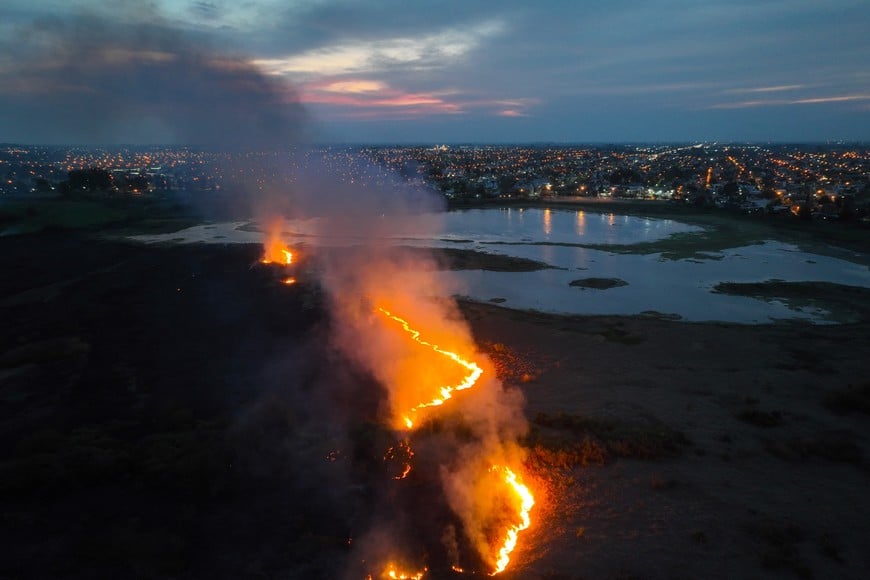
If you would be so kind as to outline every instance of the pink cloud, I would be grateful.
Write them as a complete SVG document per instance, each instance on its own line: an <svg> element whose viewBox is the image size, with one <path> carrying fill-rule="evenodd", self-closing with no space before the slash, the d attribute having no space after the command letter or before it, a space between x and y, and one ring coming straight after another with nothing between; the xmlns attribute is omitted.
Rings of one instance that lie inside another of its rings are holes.
<svg viewBox="0 0 870 580"><path fill-rule="evenodd" d="M327 108L330 115L360 119L410 119L430 116L463 114L472 109L488 110L493 114L506 117L528 117L526 109L536 101L529 99L500 99L470 98L455 91L445 90L426 92L407 91L378 80L359 78L334 77L308 83L301 88L300 100L304 103Z"/></svg>
<svg viewBox="0 0 870 580"><path fill-rule="evenodd" d="M364 115L392 117L398 113L402 115L421 116L462 113L463 109L460 104L449 101L444 97L434 93L418 92L410 92L395 88L383 82L364 79L344 79L342 80L327 80L307 84L301 90L301 101L305 103L347 108L343 116L357 116Z"/></svg>
<svg viewBox="0 0 870 580"><path fill-rule="evenodd" d="M870 94L858 94L856 95L849 95L822 97L795 99L781 99L759 100L752 100L728 103L723 103L710 106L711 109L737 109L759 107L774 106L804 105L849 102L858 102L870 100Z"/></svg>

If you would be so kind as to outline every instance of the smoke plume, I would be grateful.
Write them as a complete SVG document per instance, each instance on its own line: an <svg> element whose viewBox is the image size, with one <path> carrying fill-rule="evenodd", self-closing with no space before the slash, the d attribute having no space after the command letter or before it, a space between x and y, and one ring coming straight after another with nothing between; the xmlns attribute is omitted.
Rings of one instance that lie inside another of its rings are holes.
<svg viewBox="0 0 870 580"><path fill-rule="evenodd" d="M437 238L442 198L349 157L346 166L335 167L335 158L319 160L300 147L310 125L291 88L261 73L246 58L217 49L208 38L178 31L151 10L125 2L113 18L86 12L70 19L44 19L6 43L0 62L0 125L8 125L2 110L25 110L26 141L48 143L177 143L227 151L221 168L236 200L237 217L255 215L267 230L268 244L279 244L286 218L309 218L317 244L306 249L314 266L305 272L318 277L329 311L329 343L336 356L316 362L323 366L347 364L345 372L310 372L327 379L308 380L311 392L272 393L270 398L304 401L312 418L297 429L306 434L308 425L323 423L342 447L329 457L350 456L352 475L342 472L331 481L353 492L335 493L344 503L364 506L348 517L354 538L349 577L403 577L397 568L444 570L459 566L479 573L503 570L518 532L526 526L532 498L517 480L523 453L516 442L526 429L520 394L503 388L486 356L480 352L452 295L455 291L432 255L402 248L396 240L405 236ZM277 405L267 400L260 410L255 407L241 419L251 433ZM287 414L282 406L269 424L279 431L287 426ZM316 495L319 483L310 477L299 493ZM315 459L299 452L295 462L309 464ZM284 245L268 261L280 261Z"/></svg>
<svg viewBox="0 0 870 580"><path fill-rule="evenodd" d="M121 2L101 8L102 14L83 11L72 17L41 19L0 41L0 126L8 128L4 137L30 143L93 144L147 143L195 145L222 149L285 148L300 141L306 127L306 116L292 88L262 73L244 57L218 48L205 33L183 32L169 23L146 3ZM12 111L26 111L14 119L5 117Z"/></svg>
<svg viewBox="0 0 870 580"><path fill-rule="evenodd" d="M363 172L349 186L323 179L301 181L295 209L317 215L315 235L343 246L316 248L321 284L328 298L332 344L346 359L371 375L384 391L374 420L390 433L381 450L386 474L369 506L372 512L367 530L362 530L352 562L367 562L370 567L352 567L347 577L389 577L392 565L396 576L425 568L447 570L454 566L485 572L500 569L499 550L506 530L517 525L516 501L506 483L507 466L522 466L523 453L517 442L526 429L520 393L503 388L486 356L477 349L470 330L452 296L456 292L431 253L403 249L396 240L410 235L436 239L440 231L440 198L399 182L375 182ZM457 387L445 396L444 385ZM365 453L378 453L376 446Z"/></svg>

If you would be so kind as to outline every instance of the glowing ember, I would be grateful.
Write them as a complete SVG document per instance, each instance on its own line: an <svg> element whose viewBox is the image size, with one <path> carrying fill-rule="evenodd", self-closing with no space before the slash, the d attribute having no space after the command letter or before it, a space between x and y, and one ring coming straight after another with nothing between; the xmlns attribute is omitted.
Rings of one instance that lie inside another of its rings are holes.
<svg viewBox="0 0 870 580"><path fill-rule="evenodd" d="M502 471L504 475L504 480L513 491L520 503L519 511L520 523L509 527L506 532L503 544L499 550L496 562L496 569L489 575L495 575L503 571L507 566L510 560L510 555L516 545L519 533L530 526L530 518L529 513L534 504L534 498L527 486L520 482L514 472L507 467L492 466L491 471Z"/></svg>
<svg viewBox="0 0 870 580"><path fill-rule="evenodd" d="M477 382L483 371L476 363L463 359L457 354L443 349L438 346L420 338L421 332L410 327L408 322L383 308L377 308L385 316L401 325L404 331L410 334L413 340L452 360L469 371L463 380L457 384L440 387L439 392L440 396L434 398L430 401L421 403L410 409L401 419L408 430L412 429L415 422L411 419L410 414L424 408L442 405L451 398L454 392L471 388Z"/></svg>
<svg viewBox="0 0 870 580"><path fill-rule="evenodd" d="M295 277L287 277L283 279L282 278L282 283L286 285L292 285L296 283L297 281Z"/></svg>
<svg viewBox="0 0 870 580"><path fill-rule="evenodd" d="M393 479L399 480L404 478L411 472L412 468L410 461L414 456L415 454L411 448L409 440L403 440L396 446L390 447L384 455L384 461L391 461L397 459L402 455L406 458L402 468L402 472L394 476Z"/></svg>
<svg viewBox="0 0 870 580"><path fill-rule="evenodd" d="M382 575L383 578L388 578L392 580L421 580L424 576L428 568L425 568L421 571L414 573L403 572L397 570L395 565L390 563Z"/></svg>

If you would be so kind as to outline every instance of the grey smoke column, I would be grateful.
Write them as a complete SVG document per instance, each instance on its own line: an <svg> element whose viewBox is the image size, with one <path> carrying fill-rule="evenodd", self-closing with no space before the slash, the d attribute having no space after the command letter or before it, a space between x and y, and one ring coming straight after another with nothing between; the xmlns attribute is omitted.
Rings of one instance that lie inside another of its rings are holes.
<svg viewBox="0 0 870 580"><path fill-rule="evenodd" d="M266 75L241 56L218 49L206 34L181 32L148 8L105 15L81 13L74 17L33 22L0 41L0 140L36 143L170 143L200 145L224 149L281 148L299 141L306 126L306 116L292 88Z"/></svg>

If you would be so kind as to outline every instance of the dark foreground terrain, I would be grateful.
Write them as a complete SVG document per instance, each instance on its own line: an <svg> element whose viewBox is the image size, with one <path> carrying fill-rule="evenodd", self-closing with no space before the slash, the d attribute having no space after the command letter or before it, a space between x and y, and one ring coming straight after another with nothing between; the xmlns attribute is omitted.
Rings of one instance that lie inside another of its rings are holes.
<svg viewBox="0 0 870 580"><path fill-rule="evenodd" d="M0 239L0 445L0 578L342 578L355 556L353 534L369 526L372 449L382 450L381 433L367 421L376 415L379 387L330 349L322 297L300 264L296 286L281 285L281 273L256 263L260 249L252 246L147 246L100 240L85 234L58 233ZM621 578L865 578L870 566L869 452L870 448L870 327L866 320L840 326L689 324L645 317L561 317L515 312L488 305L462 305L481 348L490 355L506 385L522 389L527 401L529 469L539 501L507 577L548 579Z"/></svg>
<svg viewBox="0 0 870 580"><path fill-rule="evenodd" d="M5 452L0 463L1 578L179 577L232 578L269 576L278 571L285 577L334 577L337 573L329 552L344 553L349 532L345 510L323 491L311 492L327 463L328 440L305 441L309 415L329 418L313 388L329 374L329 351L316 337L322 321L315 294L308 286L284 287L273 270L256 264L259 247L149 247L101 241L84 236L57 234L0 239L0 400L0 441Z"/></svg>

